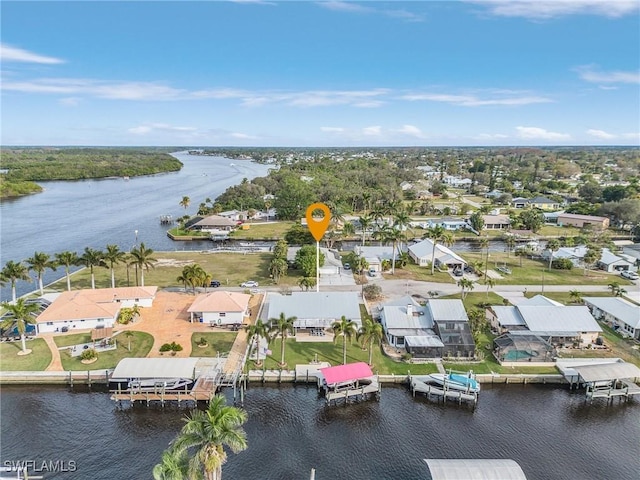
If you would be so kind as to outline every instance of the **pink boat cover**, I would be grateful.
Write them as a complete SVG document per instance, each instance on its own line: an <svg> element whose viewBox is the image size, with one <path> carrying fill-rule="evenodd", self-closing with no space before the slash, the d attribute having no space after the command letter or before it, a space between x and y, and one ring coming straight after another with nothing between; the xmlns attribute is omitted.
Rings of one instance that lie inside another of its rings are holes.
<svg viewBox="0 0 640 480"><path fill-rule="evenodd" d="M368 364L364 362L355 363L318 369L322 373L328 385L350 381L356 380L373 376L373 372Z"/></svg>

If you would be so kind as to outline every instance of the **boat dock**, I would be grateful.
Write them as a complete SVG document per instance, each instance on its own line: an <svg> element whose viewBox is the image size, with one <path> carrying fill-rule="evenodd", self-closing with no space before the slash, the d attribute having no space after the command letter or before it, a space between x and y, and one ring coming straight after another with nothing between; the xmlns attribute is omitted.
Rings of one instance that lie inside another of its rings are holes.
<svg viewBox="0 0 640 480"><path fill-rule="evenodd" d="M640 368L633 364L621 361L619 362L598 364L594 363L583 365L573 365L572 369L569 373L575 372L578 376L578 384L582 384L586 386L586 392L585 401L592 403L595 398L604 398L608 401L617 398L628 400L636 395L640 395L640 385L637 383L640 379Z"/></svg>
<svg viewBox="0 0 640 480"><path fill-rule="evenodd" d="M331 402L337 403L343 399L347 404L350 400L366 400L370 395L374 395L379 399L381 390L380 383L376 380L371 380L371 383L360 385L357 382L355 385L346 387L342 389L328 390L325 391L325 397L327 405L331 404Z"/></svg>
<svg viewBox="0 0 640 480"><path fill-rule="evenodd" d="M460 404L464 401L476 404L478 400L478 393L470 388L463 390L450 388L446 381L441 385L435 385L429 381L429 375L409 376L409 384L414 398L417 393L424 393L429 400L432 396L444 401L449 400L456 401Z"/></svg>
<svg viewBox="0 0 640 480"><path fill-rule="evenodd" d="M318 390L323 389L327 405L331 405L331 402L337 403L343 399L346 404L351 400L365 400L373 396L380 399L381 387L378 377L374 375L369 365L364 362L355 363L336 366L319 368L317 372L318 386Z"/></svg>

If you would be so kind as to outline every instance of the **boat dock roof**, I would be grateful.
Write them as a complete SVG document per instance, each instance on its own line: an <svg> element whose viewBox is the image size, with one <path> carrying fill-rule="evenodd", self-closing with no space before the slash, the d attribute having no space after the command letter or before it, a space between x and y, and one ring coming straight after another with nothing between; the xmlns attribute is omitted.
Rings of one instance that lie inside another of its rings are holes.
<svg viewBox="0 0 640 480"><path fill-rule="evenodd" d="M518 463L510 459L425 459L430 471L432 480L526 480L526 477Z"/></svg>
<svg viewBox="0 0 640 480"><path fill-rule="evenodd" d="M358 362L356 363L341 365L333 367L321 368L319 370L323 375L327 385L332 385L371 377L374 375L369 365L364 362Z"/></svg>
<svg viewBox="0 0 640 480"><path fill-rule="evenodd" d="M197 363L199 359L196 357L188 358L125 358L121 360L113 371L112 378L117 379L138 378L142 379L161 378L194 378Z"/></svg>

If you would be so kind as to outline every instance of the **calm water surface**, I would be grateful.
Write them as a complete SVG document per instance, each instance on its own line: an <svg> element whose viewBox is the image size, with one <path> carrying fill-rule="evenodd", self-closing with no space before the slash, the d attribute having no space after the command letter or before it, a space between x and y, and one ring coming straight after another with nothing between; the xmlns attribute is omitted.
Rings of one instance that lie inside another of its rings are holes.
<svg viewBox="0 0 640 480"><path fill-rule="evenodd" d="M412 397L407 389L400 386L383 386L381 400L327 408L314 387L285 385L274 387L251 385L244 400L249 419L246 425L249 449L239 454L231 454L223 470L225 479L258 480L307 479L312 468L316 469L316 479L429 479L424 458L512 458L520 464L529 480L574 479L634 480L640 470L640 407L637 401L610 405L603 403L585 404L583 393L571 393L567 389L547 386L486 386L476 408L449 403L444 405ZM4 387L2 391L2 460L76 460L78 472L44 476L48 479L148 479L163 450L181 427L186 410L139 407L119 410L107 394L53 387Z"/></svg>

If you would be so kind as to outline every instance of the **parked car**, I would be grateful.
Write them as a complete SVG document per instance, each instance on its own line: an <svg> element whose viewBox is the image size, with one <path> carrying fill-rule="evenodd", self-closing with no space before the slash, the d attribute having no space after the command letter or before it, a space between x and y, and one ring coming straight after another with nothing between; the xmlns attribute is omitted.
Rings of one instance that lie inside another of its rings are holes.
<svg viewBox="0 0 640 480"><path fill-rule="evenodd" d="M620 275L624 278L631 280L636 280L640 278L640 276L636 273L631 271L625 270L626 271L622 271Z"/></svg>
<svg viewBox="0 0 640 480"><path fill-rule="evenodd" d="M344 265L343 266L345 270L350 270L350 268L351 268L349 263L344 263Z"/></svg>
<svg viewBox="0 0 640 480"><path fill-rule="evenodd" d="M454 276L458 277L462 277L464 274L463 270L461 269L454 269L452 273L453 273Z"/></svg>
<svg viewBox="0 0 640 480"><path fill-rule="evenodd" d="M476 272L475 271L473 267L468 265L464 267L464 272L472 274Z"/></svg>
<svg viewBox="0 0 640 480"><path fill-rule="evenodd" d="M221 284L220 282L216 280L213 280L210 282L210 286L216 288L221 286Z"/></svg>
<svg viewBox="0 0 640 480"><path fill-rule="evenodd" d="M240 287L252 288L260 286L258 285L260 284L256 281L255 281L249 280L251 281L247 281L240 284Z"/></svg>

